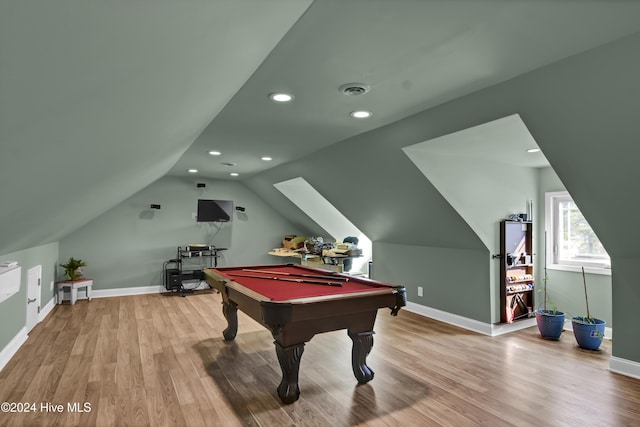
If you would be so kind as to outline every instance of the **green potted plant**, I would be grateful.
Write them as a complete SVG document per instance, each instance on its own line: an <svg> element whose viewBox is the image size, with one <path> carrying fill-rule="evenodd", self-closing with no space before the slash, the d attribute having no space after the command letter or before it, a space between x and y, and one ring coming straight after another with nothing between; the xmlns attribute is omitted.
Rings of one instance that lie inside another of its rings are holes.
<svg viewBox="0 0 640 427"><path fill-rule="evenodd" d="M71 281L74 281L82 278L84 273L82 268L88 264L86 262L80 259L76 259L72 257L70 257L66 264L60 264L60 266L64 268L65 276L67 278Z"/></svg>
<svg viewBox="0 0 640 427"><path fill-rule="evenodd" d="M547 303L548 299L547 294L547 276L546 259L545 257L544 276L543 281L544 285L543 289L544 295L543 302L543 309L539 309L535 311L536 321L537 326L542 338L552 340L559 340L560 337L564 328L565 317L565 313L558 311L557 306L551 301L549 301L550 309L547 309Z"/></svg>
<svg viewBox="0 0 640 427"><path fill-rule="evenodd" d="M604 320L598 319L591 316L589 308L587 288L584 267L582 267L582 273L586 303L587 315L585 316L576 316L572 317L572 326L575 338L579 346L582 348L590 350L598 350L604 336L604 331L606 323Z"/></svg>

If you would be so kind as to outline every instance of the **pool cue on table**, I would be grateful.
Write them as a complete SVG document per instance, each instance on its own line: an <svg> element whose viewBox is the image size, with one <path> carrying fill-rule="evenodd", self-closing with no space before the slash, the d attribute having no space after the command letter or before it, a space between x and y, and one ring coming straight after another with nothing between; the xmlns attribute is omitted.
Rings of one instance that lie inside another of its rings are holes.
<svg viewBox="0 0 640 427"><path fill-rule="evenodd" d="M273 276L270 277L268 276L253 275L238 273L227 273L228 275L235 276L253 278L272 280L276 280L290 282L300 283L304 283L328 286L340 287L343 285L338 282L333 282L314 280L309 280L288 278Z"/></svg>
<svg viewBox="0 0 640 427"><path fill-rule="evenodd" d="M327 276L297 273L277 272L273 272L264 270L248 269L243 269L242 271L261 273L268 274L284 275L291 276L311 278L322 279L326 279ZM349 277L336 276L332 276L331 279L342 281L349 281Z"/></svg>

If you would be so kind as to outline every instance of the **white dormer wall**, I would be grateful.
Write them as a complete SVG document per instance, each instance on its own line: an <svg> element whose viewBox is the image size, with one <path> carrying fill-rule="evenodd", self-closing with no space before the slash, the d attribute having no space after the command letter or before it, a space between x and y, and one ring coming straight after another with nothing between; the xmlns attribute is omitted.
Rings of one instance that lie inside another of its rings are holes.
<svg viewBox="0 0 640 427"><path fill-rule="evenodd" d="M274 186L315 222L329 233L335 242L342 242L345 237L352 236L358 237L359 241L358 245L362 252L362 257L353 259L351 271L357 271L366 272L367 263L371 259L372 253L372 244L370 239L352 223L321 194L302 177L298 177L286 181L275 183Z"/></svg>

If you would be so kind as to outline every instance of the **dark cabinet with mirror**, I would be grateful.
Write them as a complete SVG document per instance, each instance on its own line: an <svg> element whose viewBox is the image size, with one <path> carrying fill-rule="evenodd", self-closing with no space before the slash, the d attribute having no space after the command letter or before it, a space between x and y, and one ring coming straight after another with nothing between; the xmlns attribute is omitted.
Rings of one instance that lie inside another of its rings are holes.
<svg viewBox="0 0 640 427"><path fill-rule="evenodd" d="M503 220L500 224L500 319L501 323L508 323L533 316L534 298L534 279L532 221L519 221Z"/></svg>

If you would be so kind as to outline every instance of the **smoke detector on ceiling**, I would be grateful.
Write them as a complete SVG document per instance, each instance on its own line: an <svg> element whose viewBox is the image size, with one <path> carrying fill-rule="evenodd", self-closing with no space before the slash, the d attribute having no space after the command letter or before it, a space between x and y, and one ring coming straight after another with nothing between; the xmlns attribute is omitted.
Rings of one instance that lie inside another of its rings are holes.
<svg viewBox="0 0 640 427"><path fill-rule="evenodd" d="M361 95L368 92L370 90L370 86L366 84L358 83L350 83L343 85L339 88L342 93L349 96L354 96Z"/></svg>

